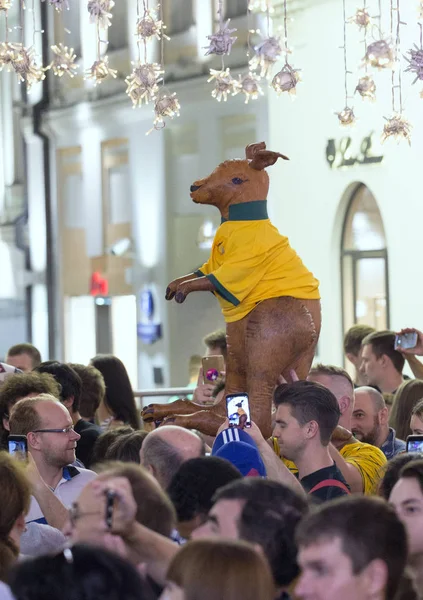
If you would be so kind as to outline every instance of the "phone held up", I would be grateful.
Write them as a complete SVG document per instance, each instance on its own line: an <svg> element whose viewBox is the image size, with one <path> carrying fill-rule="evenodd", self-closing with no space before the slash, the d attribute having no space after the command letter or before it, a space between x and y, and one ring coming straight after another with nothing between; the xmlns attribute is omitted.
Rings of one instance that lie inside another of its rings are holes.
<svg viewBox="0 0 423 600"><path fill-rule="evenodd" d="M251 420L249 403L249 399L247 393L239 393L239 394L226 395L226 409L230 427L234 427L243 428L251 426Z"/></svg>
<svg viewBox="0 0 423 600"><path fill-rule="evenodd" d="M212 356L206 356L202 358L203 378L205 384L211 384L216 385L220 383L223 379L221 373L225 371L225 364L223 355L214 355Z"/></svg>
<svg viewBox="0 0 423 600"><path fill-rule="evenodd" d="M409 332L411 333L406 333L395 336L395 341L394 346L395 350L402 349L410 349L414 348L417 344L418 336L416 332Z"/></svg>
<svg viewBox="0 0 423 600"><path fill-rule="evenodd" d="M407 437L406 446L406 452L412 452L423 453L423 435L411 435Z"/></svg>
<svg viewBox="0 0 423 600"><path fill-rule="evenodd" d="M9 435L8 440L8 452L15 458L22 461L27 461L28 456L28 452L27 437L24 435Z"/></svg>

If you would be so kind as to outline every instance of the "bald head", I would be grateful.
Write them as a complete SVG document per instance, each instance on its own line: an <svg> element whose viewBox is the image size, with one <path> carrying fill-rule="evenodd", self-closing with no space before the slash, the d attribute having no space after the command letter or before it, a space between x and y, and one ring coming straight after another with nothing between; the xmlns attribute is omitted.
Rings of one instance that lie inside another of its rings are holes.
<svg viewBox="0 0 423 600"><path fill-rule="evenodd" d="M12 409L10 417L10 426L11 434L26 435L30 432L40 428L49 426L51 419L55 420L55 417L66 416L67 409L62 405L58 399L49 394L40 394L36 396L27 397L17 402Z"/></svg>
<svg viewBox="0 0 423 600"><path fill-rule="evenodd" d="M167 489L174 475L178 470L182 463L192 458L196 458L204 455L204 443L197 434L189 430L176 426L167 425L159 428L149 433L142 446L140 453L141 464L153 474L164 489Z"/></svg>
<svg viewBox="0 0 423 600"><path fill-rule="evenodd" d="M370 406L372 405L374 410L375 414L385 408L386 404L382 394L374 388L367 386L361 386L355 390L355 398L356 408L360 404L365 403Z"/></svg>

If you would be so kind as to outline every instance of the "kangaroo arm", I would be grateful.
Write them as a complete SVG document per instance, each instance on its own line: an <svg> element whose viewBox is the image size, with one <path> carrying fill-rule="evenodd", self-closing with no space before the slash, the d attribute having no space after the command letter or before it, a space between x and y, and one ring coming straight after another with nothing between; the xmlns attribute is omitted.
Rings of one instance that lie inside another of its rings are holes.
<svg viewBox="0 0 423 600"><path fill-rule="evenodd" d="M202 291L208 291L212 292L216 289L212 282L205 276L197 277L193 279L186 280L179 285L178 285L175 296L175 300L177 303L181 303L185 300L187 295L193 292Z"/></svg>

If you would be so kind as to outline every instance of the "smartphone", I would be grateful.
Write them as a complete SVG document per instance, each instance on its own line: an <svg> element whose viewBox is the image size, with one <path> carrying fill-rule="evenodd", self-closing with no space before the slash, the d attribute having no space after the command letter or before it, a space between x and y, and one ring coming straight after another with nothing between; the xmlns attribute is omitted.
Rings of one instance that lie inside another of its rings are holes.
<svg viewBox="0 0 423 600"><path fill-rule="evenodd" d="M113 516L114 502L116 495L115 491L107 490L106 493L106 507L105 518L106 526L108 530L111 530L112 526Z"/></svg>
<svg viewBox="0 0 423 600"><path fill-rule="evenodd" d="M247 393L238 393L240 394L226 395L226 409L230 427L247 427L251 426L251 420L249 403L249 399Z"/></svg>
<svg viewBox="0 0 423 600"><path fill-rule="evenodd" d="M223 355L214 355L212 356L207 356L202 358L203 378L205 384L211 384L215 385L219 384L222 380L221 372L225 370L225 363Z"/></svg>
<svg viewBox="0 0 423 600"><path fill-rule="evenodd" d="M28 452L27 437L24 435L9 435L8 440L8 450L11 455L18 459L22 461L26 461L28 457Z"/></svg>
<svg viewBox="0 0 423 600"><path fill-rule="evenodd" d="M416 332L412 332L403 334L399 335L396 335L395 338L394 348L397 349L401 348L402 349L410 349L414 348L417 344L418 336Z"/></svg>
<svg viewBox="0 0 423 600"><path fill-rule="evenodd" d="M406 452L414 452L423 453L423 435L412 435L407 437L406 446Z"/></svg>

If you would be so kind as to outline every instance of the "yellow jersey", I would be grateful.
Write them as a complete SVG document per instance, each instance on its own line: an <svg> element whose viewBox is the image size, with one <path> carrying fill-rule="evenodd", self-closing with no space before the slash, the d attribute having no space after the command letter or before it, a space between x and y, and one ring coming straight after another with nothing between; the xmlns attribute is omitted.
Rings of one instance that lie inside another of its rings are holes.
<svg viewBox="0 0 423 600"><path fill-rule="evenodd" d="M320 299L319 282L304 265L299 257L289 244L288 238L281 235L267 217L267 201L257 201L229 206L229 219L223 221L216 233L209 260L194 274L198 276L206 276L213 283L226 323L242 319L262 300L284 296L290 296L301 299Z"/></svg>
<svg viewBox="0 0 423 600"><path fill-rule="evenodd" d="M362 477L363 483L363 493L366 495L376 495L379 482L383 474L382 469L388 460L380 449L372 445L356 441L353 443L345 445L339 452L346 462L355 466L359 471ZM294 463L282 457L284 463L292 473L297 474L298 470ZM274 437L273 442L275 453L280 454L278 442Z"/></svg>

